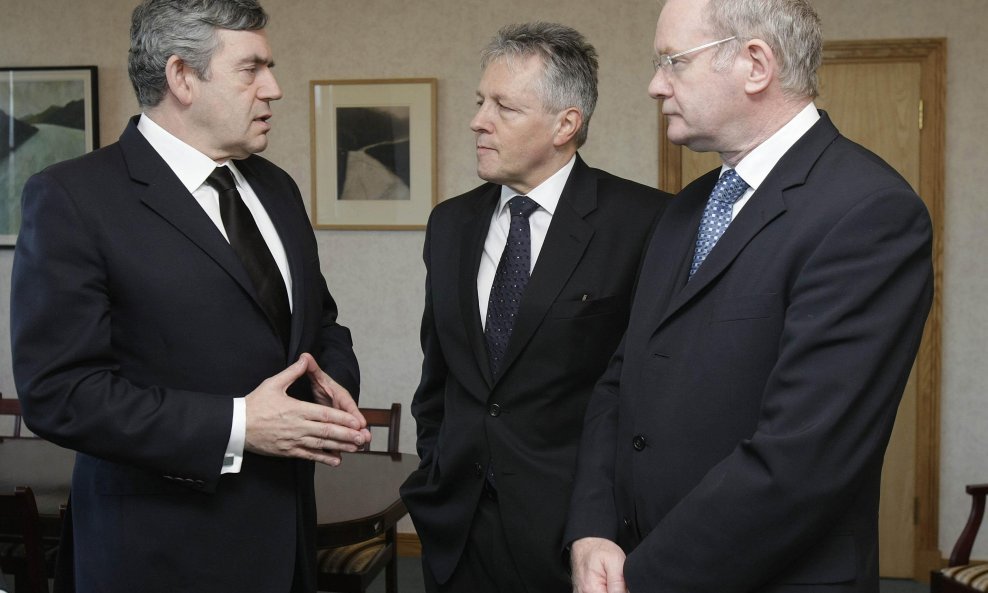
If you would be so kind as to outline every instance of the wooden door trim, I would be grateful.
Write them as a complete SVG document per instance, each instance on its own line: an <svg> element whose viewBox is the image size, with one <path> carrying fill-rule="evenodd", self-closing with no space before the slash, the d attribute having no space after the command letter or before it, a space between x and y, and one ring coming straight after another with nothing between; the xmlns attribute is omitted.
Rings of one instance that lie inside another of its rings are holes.
<svg viewBox="0 0 988 593"><path fill-rule="evenodd" d="M915 470L915 497L914 579L926 582L929 578L929 571L941 565L942 557L938 547L939 525L939 474L940 430L943 243L944 216L946 68L947 52L945 38L916 39L864 40L826 42L824 48L824 64L900 62L914 62L921 66L920 96L923 103L923 123L920 133L920 181L917 190L929 206L934 232L933 240L934 298L916 364L917 396ZM667 119L660 113L660 130L659 187L674 194L682 188L682 148L669 142L667 134Z"/></svg>

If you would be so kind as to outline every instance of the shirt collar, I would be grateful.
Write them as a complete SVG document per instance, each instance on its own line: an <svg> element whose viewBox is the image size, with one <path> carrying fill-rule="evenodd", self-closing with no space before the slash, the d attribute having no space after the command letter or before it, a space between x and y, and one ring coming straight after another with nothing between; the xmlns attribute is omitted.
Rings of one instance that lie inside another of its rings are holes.
<svg viewBox="0 0 988 593"><path fill-rule="evenodd" d="M783 127L754 149L738 163L735 169L740 177L745 181L752 190L756 190L783 156L816 122L820 116L815 104L811 101ZM724 166L722 172L730 167Z"/></svg>
<svg viewBox="0 0 988 593"><path fill-rule="evenodd" d="M146 113L142 113L138 123L137 128L188 190L191 193L201 187L210 173L218 166L216 162L164 129L152 120ZM243 184L243 178L234 166L232 161L228 160L225 164L231 169L238 184Z"/></svg>
<svg viewBox="0 0 988 593"><path fill-rule="evenodd" d="M551 215L553 215L569 176L575 164L576 158L575 153L566 164L546 180L526 194L532 200ZM500 199L495 216L500 216L507 206L507 202L513 197L519 194L507 186L502 185Z"/></svg>

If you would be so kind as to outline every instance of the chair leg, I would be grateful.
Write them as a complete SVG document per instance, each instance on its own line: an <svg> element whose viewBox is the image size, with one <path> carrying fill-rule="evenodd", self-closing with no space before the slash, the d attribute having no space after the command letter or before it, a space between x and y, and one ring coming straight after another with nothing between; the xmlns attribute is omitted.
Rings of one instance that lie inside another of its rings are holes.
<svg viewBox="0 0 988 593"><path fill-rule="evenodd" d="M396 527L392 527L386 534L386 540L390 541L390 558L385 569L386 587L386 593L397 593L397 554Z"/></svg>

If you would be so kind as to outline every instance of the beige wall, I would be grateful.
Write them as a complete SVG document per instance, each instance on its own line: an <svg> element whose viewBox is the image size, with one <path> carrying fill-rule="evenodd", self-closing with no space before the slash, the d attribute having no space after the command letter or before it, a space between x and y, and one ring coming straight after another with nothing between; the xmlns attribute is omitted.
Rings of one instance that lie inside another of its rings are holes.
<svg viewBox="0 0 988 593"><path fill-rule="evenodd" d="M272 18L269 33L285 98L275 105L274 129L266 155L293 174L307 198L310 193L308 81L320 79L438 77L439 194L446 198L476 185L472 136L467 126L474 107L474 92L479 73L476 56L488 37L502 24L534 19L557 20L579 28L597 47L601 56L600 102L583 155L591 164L645 183L657 183L657 108L644 92L650 70L651 39L658 8L655 0L505 0L496 3L473 0L366 1L316 0L266 0ZM983 395L988 383L983 360L988 313L980 298L988 288L988 275L976 254L986 251L988 218L977 176L984 165L983 138L988 137L985 98L988 94L988 69L983 68L988 44L981 30L988 19L988 4L981 0L815 0L829 39L947 37L949 54L943 368L941 550L947 554L968 512L962 484L988 481L988 410ZM364 374L363 405L380 405L401 400L406 408L401 440L403 450L414 451L414 425L407 413L420 362L417 337L424 278L420 257L423 232L319 232L324 271L341 308L341 320L353 330ZM136 107L125 70L129 14L136 0L0 0L0 66L96 64L99 68L101 133L104 145L115 140ZM0 390L12 393L9 344L9 277L13 251L0 250ZM988 557L988 543L980 544L978 557Z"/></svg>

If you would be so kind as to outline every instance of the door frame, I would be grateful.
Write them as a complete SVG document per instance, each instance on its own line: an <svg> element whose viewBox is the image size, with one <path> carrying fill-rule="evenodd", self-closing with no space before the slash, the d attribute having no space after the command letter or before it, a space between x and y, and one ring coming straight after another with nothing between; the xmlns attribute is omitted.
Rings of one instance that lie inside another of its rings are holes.
<svg viewBox="0 0 988 593"><path fill-rule="evenodd" d="M920 109L917 118L920 129L920 179L917 191L928 205L933 226L932 254L934 275L934 298L916 361L917 401L916 427L913 579L928 583L930 571L944 565L938 545L939 529L939 478L941 370L943 245L944 216L946 67L947 59L946 38L832 41L824 43L823 64L902 62L917 63L921 69ZM667 120L659 111L660 123L659 188L675 194L682 188L682 147L672 144L667 137Z"/></svg>

